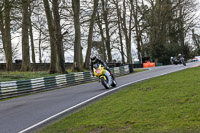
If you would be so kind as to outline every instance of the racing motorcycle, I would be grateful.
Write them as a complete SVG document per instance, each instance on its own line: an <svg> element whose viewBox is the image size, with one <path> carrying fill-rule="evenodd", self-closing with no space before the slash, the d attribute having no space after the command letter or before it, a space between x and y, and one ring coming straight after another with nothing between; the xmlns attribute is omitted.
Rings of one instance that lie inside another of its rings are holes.
<svg viewBox="0 0 200 133"><path fill-rule="evenodd" d="M183 64L185 67L186 65L186 63L184 57L179 58L181 59L174 58L176 57L171 57L170 60L171 64L176 64L174 65Z"/></svg>
<svg viewBox="0 0 200 133"><path fill-rule="evenodd" d="M111 86L114 87L117 85L116 81L112 78L111 74L100 64L95 64L93 68L94 72L94 75L99 78L99 82L101 82L103 86L107 89L109 89Z"/></svg>

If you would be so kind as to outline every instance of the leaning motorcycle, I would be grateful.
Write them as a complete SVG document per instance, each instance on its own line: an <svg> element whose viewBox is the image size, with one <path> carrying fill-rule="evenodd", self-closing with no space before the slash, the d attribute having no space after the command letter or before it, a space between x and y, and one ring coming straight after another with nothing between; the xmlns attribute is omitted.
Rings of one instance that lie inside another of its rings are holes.
<svg viewBox="0 0 200 133"><path fill-rule="evenodd" d="M171 63L176 65L180 64L184 64L182 65L186 66L186 63L184 58L182 56L180 59L174 58L176 57L171 57L170 62L171 60Z"/></svg>
<svg viewBox="0 0 200 133"><path fill-rule="evenodd" d="M107 89L109 89L111 86L114 87L117 85L116 81L112 78L111 74L100 64L95 64L93 68L94 74L95 76L99 78L99 82L101 82L103 86Z"/></svg>

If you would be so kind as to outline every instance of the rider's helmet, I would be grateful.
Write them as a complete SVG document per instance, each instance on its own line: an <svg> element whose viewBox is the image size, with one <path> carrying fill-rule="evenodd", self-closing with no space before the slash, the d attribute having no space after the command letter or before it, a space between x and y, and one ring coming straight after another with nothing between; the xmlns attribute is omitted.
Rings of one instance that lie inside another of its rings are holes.
<svg viewBox="0 0 200 133"><path fill-rule="evenodd" d="M181 57L181 54L178 54L178 57Z"/></svg>
<svg viewBox="0 0 200 133"><path fill-rule="evenodd" d="M91 62L95 63L96 61L96 56L92 55L91 57L90 55Z"/></svg>
<svg viewBox="0 0 200 133"><path fill-rule="evenodd" d="M173 57L170 58L173 59Z"/></svg>

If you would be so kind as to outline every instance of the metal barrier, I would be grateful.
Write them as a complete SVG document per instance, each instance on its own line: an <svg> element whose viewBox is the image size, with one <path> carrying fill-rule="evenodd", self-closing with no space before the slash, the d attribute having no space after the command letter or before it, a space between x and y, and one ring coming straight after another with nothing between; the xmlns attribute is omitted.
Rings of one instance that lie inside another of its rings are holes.
<svg viewBox="0 0 200 133"><path fill-rule="evenodd" d="M0 82L0 99L2 99L14 97L18 96L23 95L40 92L40 91L51 90L79 84L89 82L96 80L97 80L97 78L92 76L90 72L80 72L76 73L59 75L52 77L45 77L27 80L13 81L4 82ZM122 67L117 67L111 68L111 70L115 75L116 76L124 75L129 73L129 67L127 66L120 66Z"/></svg>

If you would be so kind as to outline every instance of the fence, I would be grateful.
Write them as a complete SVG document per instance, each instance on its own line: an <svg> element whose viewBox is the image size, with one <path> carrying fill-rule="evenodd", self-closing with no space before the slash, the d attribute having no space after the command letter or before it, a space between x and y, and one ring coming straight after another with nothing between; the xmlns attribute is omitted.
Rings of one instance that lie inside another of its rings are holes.
<svg viewBox="0 0 200 133"><path fill-rule="evenodd" d="M77 73L67 74L59 75L52 77L45 77L27 80L15 81L4 82L0 82L0 99L2 99L24 95L38 92L47 90L51 90L65 87L93 81L98 79L92 76L90 72L79 72ZM117 67L111 68L111 70L115 75L116 76L124 75L129 73L129 67L127 66L120 66L122 67Z"/></svg>

